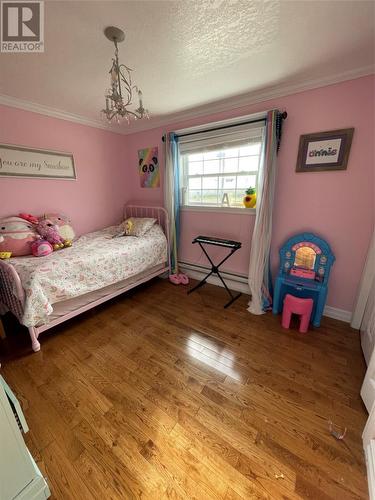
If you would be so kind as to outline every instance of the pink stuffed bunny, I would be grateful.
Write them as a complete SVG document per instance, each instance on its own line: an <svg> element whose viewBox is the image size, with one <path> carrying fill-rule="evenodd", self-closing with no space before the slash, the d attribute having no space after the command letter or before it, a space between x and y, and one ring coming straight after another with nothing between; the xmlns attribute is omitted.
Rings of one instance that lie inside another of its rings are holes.
<svg viewBox="0 0 375 500"><path fill-rule="evenodd" d="M65 246L65 240L60 236L58 231L58 227L54 224L48 219L41 219L35 227L36 230L41 237L52 245L54 250L57 250Z"/></svg>

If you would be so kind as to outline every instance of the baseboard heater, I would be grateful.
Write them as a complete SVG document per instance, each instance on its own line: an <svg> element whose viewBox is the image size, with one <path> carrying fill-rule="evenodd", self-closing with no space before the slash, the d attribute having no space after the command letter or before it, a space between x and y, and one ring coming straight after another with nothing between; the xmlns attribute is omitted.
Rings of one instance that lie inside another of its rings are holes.
<svg viewBox="0 0 375 500"><path fill-rule="evenodd" d="M249 294L250 292L248 284L247 276L242 275L224 271L221 272L221 273L227 283L229 288L233 290L241 292L245 294ZM183 261L179 261L179 265L180 269L186 273L191 278L200 280L205 276L210 269L210 267L202 265L193 264L188 262ZM220 279L215 276L211 276L206 282L219 286L223 287Z"/></svg>

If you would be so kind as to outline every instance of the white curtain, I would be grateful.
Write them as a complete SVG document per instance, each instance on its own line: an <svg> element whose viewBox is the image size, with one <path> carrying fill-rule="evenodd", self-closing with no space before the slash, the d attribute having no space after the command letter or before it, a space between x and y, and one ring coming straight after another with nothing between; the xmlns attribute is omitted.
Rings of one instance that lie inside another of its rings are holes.
<svg viewBox="0 0 375 500"><path fill-rule="evenodd" d="M276 174L277 153L280 136L281 124L281 116L277 109L267 112L266 134L264 152L264 161L259 173L258 182L256 213L256 220L252 238L248 280L251 294L248 310L250 313L258 315L262 314L271 307L272 301L272 284L269 265L271 240L272 234L272 216Z"/></svg>

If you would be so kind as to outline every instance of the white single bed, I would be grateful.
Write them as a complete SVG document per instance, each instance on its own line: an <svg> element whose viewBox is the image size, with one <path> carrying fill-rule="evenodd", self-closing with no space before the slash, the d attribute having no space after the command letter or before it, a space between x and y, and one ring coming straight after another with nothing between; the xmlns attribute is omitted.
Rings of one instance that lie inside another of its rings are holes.
<svg viewBox="0 0 375 500"><path fill-rule="evenodd" d="M158 222L142 237L125 236L113 238L119 228L115 226L81 236L71 247L56 252L46 257L38 258L31 256L13 258L6 261L0 261L0 293L1 313L11 311L23 325L28 327L34 352L40 349L38 338L40 333L62 322L165 272L170 269L168 218L164 209L159 207L126 206L124 217L154 217Z"/></svg>

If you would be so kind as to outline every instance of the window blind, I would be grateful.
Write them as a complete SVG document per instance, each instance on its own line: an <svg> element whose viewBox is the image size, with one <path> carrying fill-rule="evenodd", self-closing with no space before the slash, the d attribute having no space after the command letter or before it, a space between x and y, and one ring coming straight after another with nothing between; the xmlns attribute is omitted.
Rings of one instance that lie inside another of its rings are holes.
<svg viewBox="0 0 375 500"><path fill-rule="evenodd" d="M250 144L262 142L265 126L265 122L250 123L233 126L195 133L191 134L187 134L179 137L179 150L181 155L188 154L192 154L198 152L207 152L215 150L221 150L239 147Z"/></svg>

